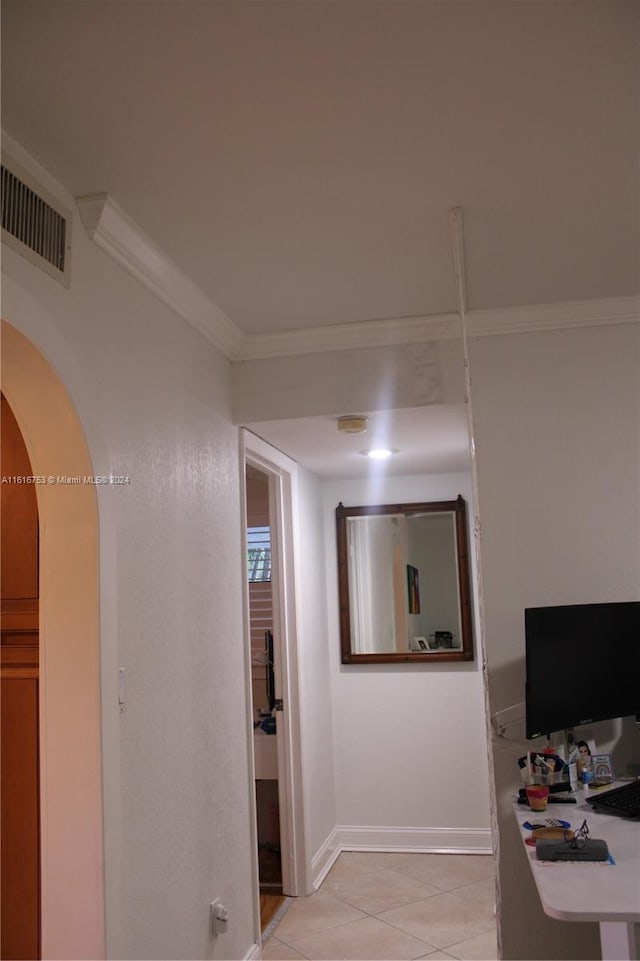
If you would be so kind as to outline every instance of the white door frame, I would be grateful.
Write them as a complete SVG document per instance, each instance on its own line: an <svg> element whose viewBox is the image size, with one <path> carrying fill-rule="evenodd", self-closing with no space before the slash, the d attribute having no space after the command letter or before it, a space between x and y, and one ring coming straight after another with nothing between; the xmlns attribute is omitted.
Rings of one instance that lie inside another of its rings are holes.
<svg viewBox="0 0 640 961"><path fill-rule="evenodd" d="M296 586L296 552L298 504L296 463L260 438L243 428L240 432L243 493L243 526L246 530L246 466L250 465L259 469L269 477L269 501L272 547L274 639L279 649L279 668L276 672L276 695L283 698L283 710L278 713L278 773L280 828L283 890L286 895L301 896L308 894L304 817L297 637ZM248 612L245 621L245 639L249 669L251 662L251 650ZM251 727L250 762L250 784L255 782L255 764L253 746L253 731ZM257 859L257 837L255 846Z"/></svg>

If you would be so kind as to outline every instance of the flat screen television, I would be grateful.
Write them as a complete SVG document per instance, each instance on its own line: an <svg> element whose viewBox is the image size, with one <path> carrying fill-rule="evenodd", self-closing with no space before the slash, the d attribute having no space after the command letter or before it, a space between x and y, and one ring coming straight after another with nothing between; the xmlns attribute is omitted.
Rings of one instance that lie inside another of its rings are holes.
<svg viewBox="0 0 640 961"><path fill-rule="evenodd" d="M640 602L622 602L530 608L525 609L526 676L526 737L530 739L583 724L636 714L640 714Z"/></svg>

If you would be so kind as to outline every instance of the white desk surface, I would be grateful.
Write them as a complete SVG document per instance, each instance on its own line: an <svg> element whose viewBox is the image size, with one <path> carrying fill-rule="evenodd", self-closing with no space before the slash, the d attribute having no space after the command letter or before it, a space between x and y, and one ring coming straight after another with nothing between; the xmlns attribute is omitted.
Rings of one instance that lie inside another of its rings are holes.
<svg viewBox="0 0 640 961"><path fill-rule="evenodd" d="M524 843L531 832L521 828L521 835L544 912L554 918L566 921L640 922L640 821L631 821L595 812L584 799L589 793L581 788L576 795L578 804L548 804L545 812L533 812L525 805L515 805L516 817L520 826L525 822L541 823L548 817L566 820L575 831L587 819L590 837L604 839L615 862L545 862L537 860L535 848Z"/></svg>

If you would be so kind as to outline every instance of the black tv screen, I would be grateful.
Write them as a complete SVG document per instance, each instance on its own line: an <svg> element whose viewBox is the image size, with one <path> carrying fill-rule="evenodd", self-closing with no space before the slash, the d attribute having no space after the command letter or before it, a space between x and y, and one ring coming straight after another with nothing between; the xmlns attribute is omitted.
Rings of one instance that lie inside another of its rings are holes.
<svg viewBox="0 0 640 961"><path fill-rule="evenodd" d="M640 602L623 602L531 608L525 610L526 672L526 738L532 738L588 723L640 713Z"/></svg>

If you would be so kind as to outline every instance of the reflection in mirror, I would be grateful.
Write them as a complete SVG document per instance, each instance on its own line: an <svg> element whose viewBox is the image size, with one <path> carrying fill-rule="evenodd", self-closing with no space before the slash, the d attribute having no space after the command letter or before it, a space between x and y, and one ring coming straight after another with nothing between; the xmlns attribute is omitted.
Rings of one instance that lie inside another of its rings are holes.
<svg viewBox="0 0 640 961"><path fill-rule="evenodd" d="M459 496L456 501L429 502L412 504L344 507L341 503L336 510L342 663L461 660L473 660L466 504Z"/></svg>

